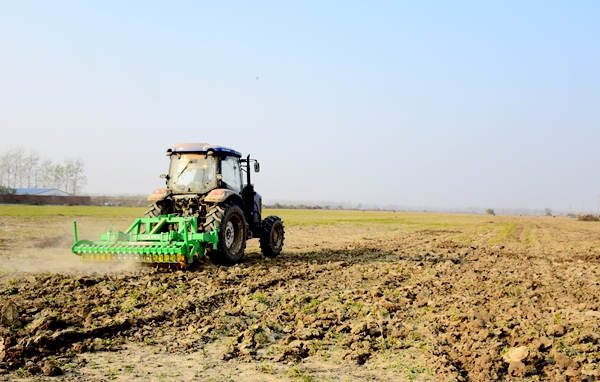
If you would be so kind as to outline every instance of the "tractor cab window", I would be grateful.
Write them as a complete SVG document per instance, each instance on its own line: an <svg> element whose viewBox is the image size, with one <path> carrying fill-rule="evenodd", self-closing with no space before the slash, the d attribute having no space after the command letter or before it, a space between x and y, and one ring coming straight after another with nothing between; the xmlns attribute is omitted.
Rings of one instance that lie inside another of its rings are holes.
<svg viewBox="0 0 600 382"><path fill-rule="evenodd" d="M239 158L230 156L221 160L221 170L222 180L225 184L227 188L237 192L241 192L242 185Z"/></svg>
<svg viewBox="0 0 600 382"><path fill-rule="evenodd" d="M216 174L217 162L214 157L203 154L183 154L179 155L172 155L168 183L169 187L175 191L183 192L204 193L216 188Z"/></svg>

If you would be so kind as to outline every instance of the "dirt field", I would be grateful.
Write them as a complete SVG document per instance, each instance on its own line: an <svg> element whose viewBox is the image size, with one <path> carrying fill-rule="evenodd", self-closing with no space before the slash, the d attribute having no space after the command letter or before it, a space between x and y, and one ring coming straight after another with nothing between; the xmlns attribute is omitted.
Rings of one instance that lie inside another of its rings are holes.
<svg viewBox="0 0 600 382"><path fill-rule="evenodd" d="M96 239L113 222L113 229L125 229L143 210L133 208L0 206L0 307L4 307L0 339L0 380L100 381L104 380L183 381L363 381L447 381L530 380L587 381L600 380L600 267L600 222L579 222L569 218L291 210L268 211L282 217L287 227L284 253L273 261L263 258L253 240L242 263L233 267L217 267L204 260L195 270L167 271L126 264L83 263L69 252L73 219L77 220L80 238Z"/></svg>

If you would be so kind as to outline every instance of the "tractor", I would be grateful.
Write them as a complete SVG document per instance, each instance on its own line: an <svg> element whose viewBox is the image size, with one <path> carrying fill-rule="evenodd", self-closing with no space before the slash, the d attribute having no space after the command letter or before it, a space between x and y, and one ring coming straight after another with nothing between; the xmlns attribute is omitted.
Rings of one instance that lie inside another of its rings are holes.
<svg viewBox="0 0 600 382"><path fill-rule="evenodd" d="M73 222L75 242L71 252L81 256L83 260L99 261L132 260L139 262L160 265L176 265L185 267L206 256L214 263L228 265L237 264L243 257L247 239L259 238L261 252L268 257L275 257L281 253L284 241L284 228L282 220L276 216L262 217L262 197L255 191L251 181L251 169L260 172L259 162L248 155L245 159L238 151L220 146L203 143L182 143L168 148L167 155L170 159L169 172L159 176L166 180L166 187L155 190L147 199L152 202L143 217L139 218L124 232L110 230L99 241L77 240L77 223Z"/></svg>

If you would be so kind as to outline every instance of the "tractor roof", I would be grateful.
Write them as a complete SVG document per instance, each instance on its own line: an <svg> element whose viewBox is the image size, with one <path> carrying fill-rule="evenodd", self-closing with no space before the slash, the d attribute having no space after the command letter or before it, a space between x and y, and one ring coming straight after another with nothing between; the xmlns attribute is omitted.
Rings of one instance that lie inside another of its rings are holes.
<svg viewBox="0 0 600 382"><path fill-rule="evenodd" d="M216 153L223 153L236 156L241 158L241 153L232 149L226 148L221 146L213 145L206 143L180 143L170 147L167 151L167 155L171 155L172 153L203 152L213 151Z"/></svg>

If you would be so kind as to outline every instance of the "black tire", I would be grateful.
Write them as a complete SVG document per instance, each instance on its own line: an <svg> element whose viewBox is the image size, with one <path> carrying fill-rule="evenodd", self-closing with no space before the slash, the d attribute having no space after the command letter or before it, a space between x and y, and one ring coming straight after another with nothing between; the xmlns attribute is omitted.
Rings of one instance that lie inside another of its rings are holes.
<svg viewBox="0 0 600 382"><path fill-rule="evenodd" d="M147 208L149 209L144 213L144 218L155 218L161 215L165 214L164 207L162 203L155 202Z"/></svg>
<svg viewBox="0 0 600 382"><path fill-rule="evenodd" d="M166 215L170 213L167 206L170 205L162 201L158 201L149 206L147 210L144 215L144 218L155 218L161 215ZM177 230L177 224L173 225L166 225L161 228L157 233L161 233L168 232L171 230ZM141 229L144 234L146 227L144 224Z"/></svg>
<svg viewBox="0 0 600 382"><path fill-rule="evenodd" d="M217 249L207 248L207 254L211 261L216 264L232 265L237 263L242 259L246 245L246 223L242 209L237 204L231 203L224 203L226 204L211 206L208 210L203 228L205 232L211 232L217 227L219 231L218 235L219 239Z"/></svg>
<svg viewBox="0 0 600 382"><path fill-rule="evenodd" d="M214 205L209 208L207 212L205 221L204 226L204 232L211 233L215 228L219 228L223 218L224 214L225 206L223 205Z"/></svg>
<svg viewBox="0 0 600 382"><path fill-rule="evenodd" d="M269 216L261 222L260 245L263 254L268 257L274 257L280 254L282 250L284 242L284 228L282 220L276 216Z"/></svg>

